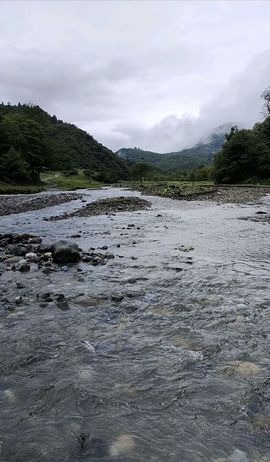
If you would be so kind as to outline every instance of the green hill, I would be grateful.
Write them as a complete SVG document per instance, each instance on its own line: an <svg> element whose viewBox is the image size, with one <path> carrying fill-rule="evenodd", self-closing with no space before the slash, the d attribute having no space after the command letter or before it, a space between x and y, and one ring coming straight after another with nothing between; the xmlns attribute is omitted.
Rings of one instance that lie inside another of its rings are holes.
<svg viewBox="0 0 270 462"><path fill-rule="evenodd" d="M226 124L220 131L219 127L205 140L197 144L191 148L180 151L161 154L149 151L145 151L138 148L121 148L116 154L120 157L130 162L145 162L151 164L156 168L163 171L170 172L177 170L187 171L204 165L209 165L212 161L215 154L223 145L225 138L225 131L227 127L230 131Z"/></svg>
<svg viewBox="0 0 270 462"><path fill-rule="evenodd" d="M94 139L91 135L75 126L58 119L55 115L51 116L38 106L26 105L6 105L2 103L0 107L0 161L1 173L0 179L16 181L16 177L10 178L12 172L8 172L5 179L3 169L12 163L22 171L21 178L29 175L33 178L34 173L39 178L39 172L45 167L58 170L66 170L76 168L86 169L95 174L104 174L115 179L124 179L128 177L128 169L125 161L121 159L108 149Z"/></svg>

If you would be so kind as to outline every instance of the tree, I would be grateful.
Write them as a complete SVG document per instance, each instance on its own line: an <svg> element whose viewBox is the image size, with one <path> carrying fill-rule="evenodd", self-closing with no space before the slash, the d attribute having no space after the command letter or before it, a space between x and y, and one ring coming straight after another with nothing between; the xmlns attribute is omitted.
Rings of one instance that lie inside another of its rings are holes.
<svg viewBox="0 0 270 462"><path fill-rule="evenodd" d="M222 151L215 156L213 166L213 176L216 183L240 183L245 181L249 181L253 178L259 179L269 177L270 163L270 148L261 139L256 131L257 130L241 130L234 133L232 137L228 141L224 143Z"/></svg>
<svg viewBox="0 0 270 462"><path fill-rule="evenodd" d="M0 158L0 176L1 180L7 182L24 183L29 181L29 171L28 164L24 160L21 155L21 153L12 147L6 154L2 154Z"/></svg>
<svg viewBox="0 0 270 462"><path fill-rule="evenodd" d="M132 176L136 179L140 179L141 183L143 183L143 178L148 171L149 173L150 168L149 164L148 164L144 162L139 162L135 164L132 169Z"/></svg>
<svg viewBox="0 0 270 462"><path fill-rule="evenodd" d="M49 162L46 159L46 154L47 150L45 134L40 124L32 120L27 120L22 126L23 141L22 146L23 152L23 156L26 161L29 165L33 179L40 181L40 173L42 169Z"/></svg>
<svg viewBox="0 0 270 462"><path fill-rule="evenodd" d="M261 97L262 97L264 101L263 108L263 113L266 117L269 113L270 115L270 87L268 87L262 92Z"/></svg>

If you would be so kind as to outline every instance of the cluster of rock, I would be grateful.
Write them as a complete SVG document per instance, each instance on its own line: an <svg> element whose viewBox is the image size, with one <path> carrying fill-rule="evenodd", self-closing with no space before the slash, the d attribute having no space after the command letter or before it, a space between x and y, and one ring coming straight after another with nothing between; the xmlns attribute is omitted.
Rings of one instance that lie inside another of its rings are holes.
<svg viewBox="0 0 270 462"><path fill-rule="evenodd" d="M270 215L268 212L264 211L260 211L256 212L255 216L247 217L241 217L238 219L247 220L248 220L261 223L266 223L270 224Z"/></svg>
<svg viewBox="0 0 270 462"><path fill-rule="evenodd" d="M83 196L76 193L62 193L58 194L39 195L38 197L26 197L22 195L10 196L0 196L0 216L8 215L16 213L23 213L29 211L38 210L46 207L50 207L58 205L74 200L83 198L81 197Z"/></svg>
<svg viewBox="0 0 270 462"><path fill-rule="evenodd" d="M156 184L146 185L136 184L132 189L141 191L144 195L148 195L166 197L174 199L191 201L195 200L197 201L210 200L219 203L247 203L255 201L264 196L270 193L270 187L250 186L251 187L237 186L225 186L221 185L217 186L206 186L196 185L188 187L172 184L162 184Z"/></svg>
<svg viewBox="0 0 270 462"><path fill-rule="evenodd" d="M25 233L23 234L8 234L0 235L0 274L6 271L12 271L29 272L34 264L37 269L41 269L43 273L50 273L58 270L60 265L64 269L66 268L61 265L67 265L79 263L80 261L94 265L106 264L107 261L114 258L113 254L108 252L104 253L97 253L90 249L90 252L82 251L76 243L64 240L56 242L52 244L42 243L42 238L29 234Z"/></svg>
<svg viewBox="0 0 270 462"><path fill-rule="evenodd" d="M151 207L151 203L143 199L136 197L128 197L120 196L122 197L111 198L99 200L88 204L81 208L73 212L69 213L67 212L61 215L57 216L53 216L49 218L44 218L45 221L54 221L66 219L74 217L86 217L100 215L105 214L112 214L122 212L130 212L145 209Z"/></svg>

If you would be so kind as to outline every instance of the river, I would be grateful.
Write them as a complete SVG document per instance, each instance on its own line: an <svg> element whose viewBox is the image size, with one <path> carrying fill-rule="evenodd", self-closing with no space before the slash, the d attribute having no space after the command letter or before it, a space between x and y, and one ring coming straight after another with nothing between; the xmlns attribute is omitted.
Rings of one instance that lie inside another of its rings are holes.
<svg viewBox="0 0 270 462"><path fill-rule="evenodd" d="M269 355L270 303L269 224L240 219L254 215L258 210L270 211L270 196L256 204L240 205L179 201L156 197L145 197L153 203L150 210L57 221L44 221L42 217L48 217L78 208L82 202L76 200L53 207L1 218L1 232L31 232L50 242L80 233L81 239L73 239L85 250L106 246L116 256L105 265L96 267L81 263L47 275L33 268L29 273L7 272L2 275L2 292L8 298L14 298L23 292L22 303L11 314L0 310L1 360L0 393L1 416L0 431L1 462L8 462L168 462L270 462L270 360ZM87 202L106 197L141 195L124 189L109 188L95 191L79 190ZM63 312L52 303L45 307L39 306L38 295L47 292L65 294L71 308Z"/></svg>

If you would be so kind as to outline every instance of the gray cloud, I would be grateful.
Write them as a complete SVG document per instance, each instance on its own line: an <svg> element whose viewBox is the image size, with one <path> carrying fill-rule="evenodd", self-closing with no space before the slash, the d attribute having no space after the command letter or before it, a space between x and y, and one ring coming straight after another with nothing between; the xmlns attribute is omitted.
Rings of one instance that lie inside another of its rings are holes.
<svg viewBox="0 0 270 462"><path fill-rule="evenodd" d="M229 121L237 121L244 126L251 126L260 116L260 93L270 82L270 52L267 48L270 37L269 21L270 2L226 2L212 1L190 2L90 1L50 1L38 2L16 1L10 2L2 0L0 4L0 89L3 101L18 102L31 102L39 105L63 119L76 124L90 132L100 141L114 150L124 146L136 146L161 152L176 150L195 144L210 128Z"/></svg>

